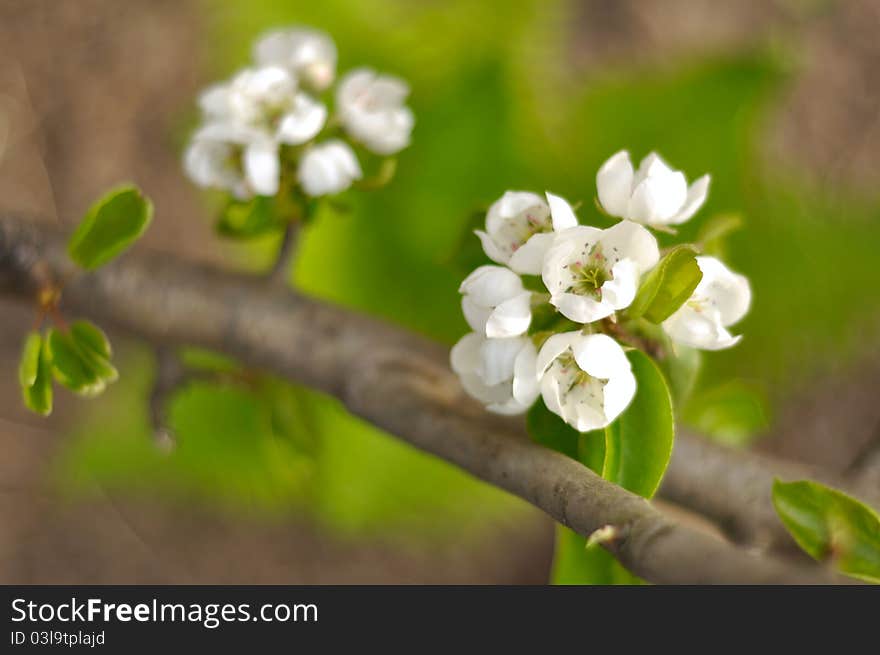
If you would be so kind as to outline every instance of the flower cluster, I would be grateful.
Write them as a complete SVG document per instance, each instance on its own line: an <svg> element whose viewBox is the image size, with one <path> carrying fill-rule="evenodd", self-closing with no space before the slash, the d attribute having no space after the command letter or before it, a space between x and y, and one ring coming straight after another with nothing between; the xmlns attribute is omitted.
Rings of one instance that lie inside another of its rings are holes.
<svg viewBox="0 0 880 655"><path fill-rule="evenodd" d="M476 231L486 255L498 265L480 266L461 283L463 315L472 330L452 348L451 363L466 391L496 413L513 414L525 411L542 395L545 406L581 432L605 427L624 411L636 393L636 381L624 348L654 340L659 343L675 342L698 349L717 350L735 345L739 339L727 330L747 313L752 298L748 280L711 256L694 256L699 272L692 292L660 321L662 338L641 317L628 314L647 277L663 258L657 239L646 227L666 230L691 218L707 198L709 176L705 175L689 186L683 174L670 168L656 153L649 154L635 170L625 150L610 157L597 174L598 200L604 213L620 220L606 230L580 224L569 202L548 192L544 197L528 192L508 191L487 210L485 230Z"/></svg>
<svg viewBox="0 0 880 655"><path fill-rule="evenodd" d="M202 121L184 155L184 170L197 185L226 190L242 201L255 195L274 196L285 183L311 197L343 192L364 175L353 145L378 155L391 156L408 145L415 118L405 103L409 90L405 82L395 77L381 75L368 68L355 69L342 77L335 90L335 112L332 116L319 94L328 92L335 79L337 54L333 40L323 32L304 27L268 33L254 47L255 66L238 72L231 80L208 88L200 98Z"/></svg>

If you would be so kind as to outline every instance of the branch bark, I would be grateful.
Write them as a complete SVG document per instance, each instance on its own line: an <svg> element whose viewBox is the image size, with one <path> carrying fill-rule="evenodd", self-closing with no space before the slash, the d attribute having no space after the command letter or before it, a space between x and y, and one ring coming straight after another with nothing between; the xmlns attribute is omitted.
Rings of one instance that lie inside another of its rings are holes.
<svg viewBox="0 0 880 655"><path fill-rule="evenodd" d="M447 365L447 349L413 334L358 314L264 284L260 280L170 258L166 255L131 254L93 274L77 276L66 255L62 236L50 229L7 217L0 219L0 291L25 299L32 296L46 267L56 279L70 279L63 298L64 310L110 322L156 344L201 346L230 354L247 364L319 389L342 400L349 410L415 446L455 464L486 481L518 495L585 537L605 525L616 526L621 537L607 546L628 569L650 581L662 583L826 583L843 581L823 568L758 555L670 521L644 500L600 478L579 463L528 441L522 422L493 416L466 397ZM769 471L740 476L741 461L686 437L680 438L665 487L669 496L683 505L742 520L757 508L769 506ZM703 498L719 481L700 470L709 459L732 493L725 508ZM751 486L736 488L739 480ZM770 522L762 513L760 523Z"/></svg>

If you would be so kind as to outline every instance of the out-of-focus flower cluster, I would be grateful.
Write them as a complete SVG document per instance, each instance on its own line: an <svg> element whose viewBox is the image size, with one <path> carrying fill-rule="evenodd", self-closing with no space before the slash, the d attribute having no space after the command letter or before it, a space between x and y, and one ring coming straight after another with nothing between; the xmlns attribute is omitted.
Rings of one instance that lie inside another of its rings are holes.
<svg viewBox="0 0 880 655"><path fill-rule="evenodd" d="M307 27L271 32L260 39L254 47L254 65L235 74L230 80L210 87L200 97L202 124L195 132L183 158L186 172L197 185L225 190L241 201L256 196L275 196L285 184L311 197L340 193L364 176L356 147L387 158L408 146L415 118L405 102L410 90L403 80L360 67L342 76L335 88L334 114L329 111L321 96L331 93L336 76L337 50L329 35Z"/></svg>
<svg viewBox="0 0 880 655"><path fill-rule="evenodd" d="M637 384L624 348L641 347L651 341L669 346L674 342L697 349L716 350L733 346L740 338L727 330L747 313L752 297L748 280L712 256L696 255L692 290L660 324L662 333L648 325L643 317L629 315L635 299L664 256L655 237L645 226L666 230L691 218L706 200L710 178L707 174L689 186L682 172L672 170L656 153L649 154L635 170L625 150L610 157L597 174L598 200L604 213L621 220L605 230L580 224L571 205L560 196L509 190L489 208L484 230L476 230L486 255L497 264L478 267L460 286L463 314L472 330L452 348L451 363L466 391L496 413L513 414L526 411L541 395L546 407L581 432L605 427L624 411L635 395ZM671 346L666 356L676 355Z"/></svg>

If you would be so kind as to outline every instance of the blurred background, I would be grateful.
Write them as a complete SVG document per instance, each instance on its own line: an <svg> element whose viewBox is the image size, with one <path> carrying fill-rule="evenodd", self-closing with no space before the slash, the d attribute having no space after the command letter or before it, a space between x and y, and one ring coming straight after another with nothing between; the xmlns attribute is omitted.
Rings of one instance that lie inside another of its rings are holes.
<svg viewBox="0 0 880 655"><path fill-rule="evenodd" d="M473 216L508 189L550 190L582 203L581 221L591 221L596 169L621 147L640 158L653 148L692 179L707 171L714 176L708 204L683 231L691 237L712 214L738 213L746 224L727 244L729 262L752 279L755 301L738 348L706 357L696 396L679 414L708 437L822 465L838 473L856 465L878 439L880 362L880 6L876 0L761 0L721 3L704 0L515 0L497 1L328 0L320 3L285 0L0 0L0 209L72 226L98 194L121 180L135 180L157 204L156 220L140 246L241 268L264 267L275 243L223 244L212 231L213 204L182 176L179 155L195 121L198 90L248 64L250 44L266 28L304 23L330 32L340 52L340 71L363 64L407 78L417 122L412 147L402 153L394 183L343 211L325 210L304 235L293 283L307 293L395 322L451 345L465 330L456 290L479 244L468 232ZM88 403L60 393L54 416L43 421L22 409L15 374L20 344L33 318L31 308L0 299L0 583L542 583L548 578L553 525L538 512L351 417L332 399L273 380L257 388L233 383L189 384L172 398L169 415L179 441L171 451L157 446L151 435L147 400L155 373L155 355L148 345L113 333L121 379L106 395Z"/></svg>

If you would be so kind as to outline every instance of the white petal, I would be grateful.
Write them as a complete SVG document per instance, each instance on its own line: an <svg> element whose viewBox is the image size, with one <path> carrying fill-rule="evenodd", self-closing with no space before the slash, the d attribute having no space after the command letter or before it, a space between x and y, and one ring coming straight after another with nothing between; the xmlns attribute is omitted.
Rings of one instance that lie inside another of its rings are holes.
<svg viewBox="0 0 880 655"><path fill-rule="evenodd" d="M468 295L477 303L485 306L494 307L505 301L517 296L523 292L522 282L518 275L505 267L489 265L479 267L466 277L459 287L459 292Z"/></svg>
<svg viewBox="0 0 880 655"><path fill-rule="evenodd" d="M638 267L634 261L628 258L618 261L612 268L612 278L606 281L602 286L602 300L616 310L628 307L634 299L638 288L640 276Z"/></svg>
<svg viewBox="0 0 880 655"><path fill-rule="evenodd" d="M465 335L454 345L450 352L450 362L452 370L459 375L474 372L478 367L480 359L480 350L483 340L483 336L474 332Z"/></svg>
<svg viewBox="0 0 880 655"><path fill-rule="evenodd" d="M531 321L531 291L526 291L514 297L497 305L490 315L485 325L486 336L492 338L516 337L526 332Z"/></svg>
<svg viewBox="0 0 880 655"><path fill-rule="evenodd" d="M481 347L481 366L478 372L487 386L494 386L506 381L511 381L514 375L515 360L524 344L524 340L516 338L494 339L483 340Z"/></svg>
<svg viewBox="0 0 880 655"><path fill-rule="evenodd" d="M490 259L500 264L507 264L509 260L508 255L498 247L492 238L487 232L480 230L475 230L474 233L479 237L485 253Z"/></svg>
<svg viewBox="0 0 880 655"><path fill-rule="evenodd" d="M553 361L571 347L581 336L580 331L569 331L571 332L558 333L551 336L544 342L538 354L536 361L536 372L539 377L543 376Z"/></svg>
<svg viewBox="0 0 880 655"><path fill-rule="evenodd" d="M549 206L554 231L559 232L563 230L577 226L578 222L571 205L564 199L547 191L546 195Z"/></svg>
<svg viewBox="0 0 880 655"><path fill-rule="evenodd" d="M682 208L687 198L687 183L684 176L680 171L675 173L649 176L634 189L628 208L628 217L635 221L648 224L667 224Z"/></svg>
<svg viewBox="0 0 880 655"><path fill-rule="evenodd" d="M536 365L537 351L530 339L526 339L526 343L521 349L515 360L512 390L513 397L522 405L529 406L535 401L540 392L538 376L536 372Z"/></svg>
<svg viewBox="0 0 880 655"><path fill-rule="evenodd" d="M689 186L686 202L680 211L667 222L670 224L677 225L685 222L691 218L699 209L703 204L707 198L710 181L710 177L707 173L695 181Z"/></svg>
<svg viewBox="0 0 880 655"><path fill-rule="evenodd" d="M751 303L751 289L747 278L740 274L733 272L717 259L709 256L700 256L695 259L704 275L693 295L701 296L710 300L720 313L721 321L724 326L729 326L737 322L747 313Z"/></svg>
<svg viewBox="0 0 880 655"><path fill-rule="evenodd" d="M659 259L659 250L656 239L646 228L631 221L622 221L617 224L603 231L600 238L606 258L613 266L617 261L627 258L633 260L638 266L640 273L646 272L655 266Z"/></svg>
<svg viewBox="0 0 880 655"><path fill-rule="evenodd" d="M575 322L587 324L609 316L614 312L615 308L605 301L598 301L586 296L570 293L554 294L551 298L551 303L567 318Z"/></svg>
<svg viewBox="0 0 880 655"><path fill-rule="evenodd" d="M719 311L696 311L686 303L663 323L663 327L672 340L678 343L695 348L706 350L718 350L728 348L736 344L742 336L734 336L722 325Z"/></svg>
<svg viewBox="0 0 880 655"><path fill-rule="evenodd" d="M577 253L581 251L588 251L598 240L602 236L603 231L589 226L579 225L555 234L553 244L545 253L542 271L542 278L546 287L551 294L560 294L570 286L570 278L566 268Z"/></svg>
<svg viewBox="0 0 880 655"><path fill-rule="evenodd" d="M248 181L255 192L260 195L272 196L278 192L279 184L280 167L277 144L270 141L260 141L251 144L246 147L244 155L244 167Z"/></svg>
<svg viewBox="0 0 880 655"><path fill-rule="evenodd" d="M307 142L316 136L323 127L327 117L327 108L321 103L316 101L305 94L299 93L296 98L292 112L284 116L278 128L278 137L284 144L297 145Z"/></svg>
<svg viewBox="0 0 880 655"><path fill-rule="evenodd" d="M507 191L489 207L486 220L486 229L489 234L495 235L507 221L519 215L532 210L540 223L549 215L549 207L541 196L531 192L517 191Z"/></svg>
<svg viewBox="0 0 880 655"><path fill-rule="evenodd" d="M599 200L602 206L609 214L625 218L631 193L632 193L634 172L628 152L624 150L615 154L604 163L597 173L597 188Z"/></svg>
<svg viewBox="0 0 880 655"><path fill-rule="evenodd" d="M608 424L614 421L628 406L632 400L635 394L637 385L635 377L630 369L611 378L605 385L603 390L604 394L604 413Z"/></svg>
<svg viewBox="0 0 880 655"><path fill-rule="evenodd" d="M528 241L513 253L509 261L509 266L513 271L525 275L538 275L542 273L544 258L547 252L554 242L555 233L538 233L530 237ZM489 253L484 244L484 249Z"/></svg>
<svg viewBox="0 0 880 655"><path fill-rule="evenodd" d="M579 367L593 377L607 380L631 370L631 366L621 346L610 336L603 334L584 335L571 347L576 361Z"/></svg>
<svg viewBox="0 0 880 655"><path fill-rule="evenodd" d="M565 421L570 423L570 419L566 417L561 398L559 382L555 376L547 375L542 378L540 385L541 394L546 407L550 411L559 416Z"/></svg>
<svg viewBox="0 0 880 655"><path fill-rule="evenodd" d="M464 317L470 328L481 335L485 335L487 322L494 308L488 306L476 303L472 297L465 295L462 299L461 305Z"/></svg>

